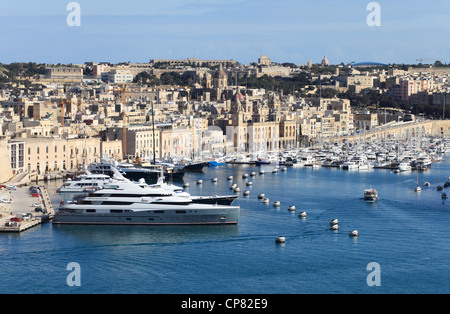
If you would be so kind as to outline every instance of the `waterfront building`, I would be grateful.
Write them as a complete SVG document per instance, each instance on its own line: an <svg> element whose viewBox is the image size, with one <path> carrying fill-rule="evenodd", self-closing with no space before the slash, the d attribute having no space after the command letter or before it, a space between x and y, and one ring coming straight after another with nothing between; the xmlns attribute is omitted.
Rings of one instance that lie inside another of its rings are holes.
<svg viewBox="0 0 450 314"><path fill-rule="evenodd" d="M122 140L117 139L112 141L108 140L104 140L100 142L101 150L101 156L105 156L112 158L116 160L122 160L123 156L123 150Z"/></svg>
<svg viewBox="0 0 450 314"><path fill-rule="evenodd" d="M152 125L130 125L126 127L126 155L143 159L153 157L153 152L154 146L156 155L159 159L161 150L160 151L161 131L157 125L153 131ZM115 141L120 141L122 144L123 136L123 127L107 127L105 133L105 140L110 142ZM153 138L153 133L156 136ZM155 140L155 147L153 143Z"/></svg>
<svg viewBox="0 0 450 314"><path fill-rule="evenodd" d="M1 139L0 142L0 162L2 166L0 173L0 183L6 182L11 179L13 175L13 170L12 172L11 164L14 162L11 160L10 147L7 140L5 139Z"/></svg>
<svg viewBox="0 0 450 314"><path fill-rule="evenodd" d="M49 172L67 170L76 170L82 165L86 166L90 163L99 161L101 153L100 144L100 138L66 138L37 137L33 138L11 139L8 143L8 154L10 158L11 172L18 173L26 172L41 175Z"/></svg>
<svg viewBox="0 0 450 314"><path fill-rule="evenodd" d="M378 126L378 114L376 113L372 113L366 112L364 113L355 113L354 116L354 125L356 129L363 130L368 130Z"/></svg>
<svg viewBox="0 0 450 314"><path fill-rule="evenodd" d="M267 104L256 101L252 102L248 101L241 93L239 87L232 100L230 115L231 120L229 120L227 125L223 125L226 131L226 141L233 143L234 152L247 152L272 151L295 146L297 138L297 123L294 121L287 121L286 116L282 114L278 111L280 107L276 97L272 96Z"/></svg>

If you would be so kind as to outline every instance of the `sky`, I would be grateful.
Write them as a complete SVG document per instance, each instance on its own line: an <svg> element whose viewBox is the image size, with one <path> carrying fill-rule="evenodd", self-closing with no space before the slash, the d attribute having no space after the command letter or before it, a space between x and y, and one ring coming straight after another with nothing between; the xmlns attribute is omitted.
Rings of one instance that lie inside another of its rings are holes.
<svg viewBox="0 0 450 314"><path fill-rule="evenodd" d="M380 26L370 27L367 23L369 0L272 0L83 0L77 1L81 9L81 26L70 27L67 22L69 0L0 0L0 63L24 62L78 64L86 62L147 62L151 59L185 59L191 57L202 59L233 59L244 64L255 63L262 54L266 55L276 62L292 62L297 64L318 63L326 56L332 64L368 61L386 63L416 63L422 58L425 63L432 63L436 60L450 63L450 0L390 0L376 1L380 6Z"/></svg>

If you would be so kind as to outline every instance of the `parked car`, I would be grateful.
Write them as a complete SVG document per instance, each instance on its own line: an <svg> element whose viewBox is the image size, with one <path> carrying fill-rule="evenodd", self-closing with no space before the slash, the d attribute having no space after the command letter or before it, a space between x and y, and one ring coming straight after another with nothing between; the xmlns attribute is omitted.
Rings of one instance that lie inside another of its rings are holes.
<svg viewBox="0 0 450 314"><path fill-rule="evenodd" d="M10 221L19 222L21 222L21 218L14 217L10 219Z"/></svg>
<svg viewBox="0 0 450 314"><path fill-rule="evenodd" d="M14 185L10 185L6 188L9 190L17 190L17 187Z"/></svg>
<svg viewBox="0 0 450 314"><path fill-rule="evenodd" d="M29 213L20 213L18 214L17 214L16 218L23 219L25 221L27 221L32 218L32 215Z"/></svg>
<svg viewBox="0 0 450 314"><path fill-rule="evenodd" d="M12 199L6 198L4 198L0 200L2 203L8 203L8 204L12 203Z"/></svg>

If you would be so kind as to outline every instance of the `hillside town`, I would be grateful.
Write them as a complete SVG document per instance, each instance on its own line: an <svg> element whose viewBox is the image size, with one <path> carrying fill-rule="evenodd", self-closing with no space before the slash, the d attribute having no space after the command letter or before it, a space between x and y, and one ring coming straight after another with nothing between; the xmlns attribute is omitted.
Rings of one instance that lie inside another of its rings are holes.
<svg viewBox="0 0 450 314"><path fill-rule="evenodd" d="M450 67L437 61L432 65L405 66L374 63L358 63L331 65L326 56L318 65L310 61L305 65L273 62L270 57L263 55L248 66L234 60L166 59L153 59L146 63L127 63L89 62L79 65L0 64L0 145L2 168L0 182L5 182L18 175L31 176L33 180L43 180L49 173L78 170L105 157L136 163L173 159L198 160L243 153L281 151L298 147L311 147L323 141L335 141L353 135L371 131L393 122L404 122L446 118L446 104L450 104Z"/></svg>

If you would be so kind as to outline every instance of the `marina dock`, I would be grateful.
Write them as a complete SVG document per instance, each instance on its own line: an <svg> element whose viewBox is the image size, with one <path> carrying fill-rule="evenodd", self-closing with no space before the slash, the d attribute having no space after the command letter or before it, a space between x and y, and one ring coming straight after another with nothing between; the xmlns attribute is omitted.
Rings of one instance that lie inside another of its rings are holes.
<svg viewBox="0 0 450 314"><path fill-rule="evenodd" d="M12 187L1 188L0 193L0 232L21 232L28 229L48 221L54 217L54 210L49 197L46 187L42 186L36 186L33 190L28 187L20 187L18 188L10 186ZM37 191L40 193L32 193L32 191Z"/></svg>

